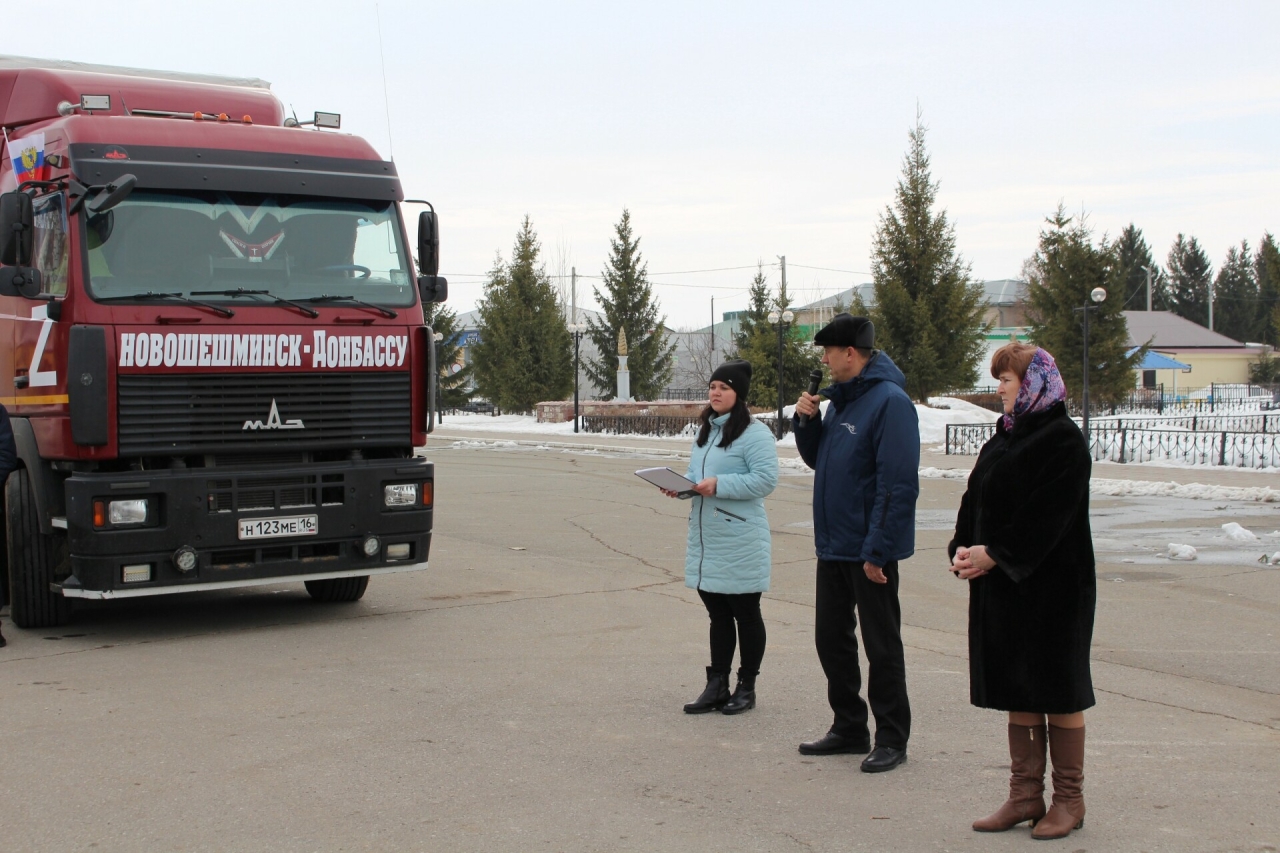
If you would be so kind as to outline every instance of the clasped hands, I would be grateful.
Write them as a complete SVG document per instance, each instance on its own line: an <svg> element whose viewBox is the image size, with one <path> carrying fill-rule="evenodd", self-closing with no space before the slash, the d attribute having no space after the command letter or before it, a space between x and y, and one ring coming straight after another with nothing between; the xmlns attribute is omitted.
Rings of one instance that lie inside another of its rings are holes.
<svg viewBox="0 0 1280 853"><path fill-rule="evenodd" d="M996 564L983 545L959 547L952 561L951 570L959 579L966 580L977 578L987 574L994 568Z"/></svg>

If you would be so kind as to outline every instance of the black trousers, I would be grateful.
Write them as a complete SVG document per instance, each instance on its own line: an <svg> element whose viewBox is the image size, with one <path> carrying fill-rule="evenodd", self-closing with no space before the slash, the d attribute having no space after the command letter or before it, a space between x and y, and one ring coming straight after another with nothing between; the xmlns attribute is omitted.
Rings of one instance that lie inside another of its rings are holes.
<svg viewBox="0 0 1280 853"><path fill-rule="evenodd" d="M760 608L761 593L727 594L709 592L699 589L698 593L706 606L710 620L711 667L714 672L728 673L731 669L735 648L740 640L741 650L740 673L753 677L758 674L766 643L766 632Z"/></svg>
<svg viewBox="0 0 1280 853"><path fill-rule="evenodd" d="M828 699L835 716L831 731L856 740L868 739L868 706L859 695L861 684L856 629L861 618L861 631L869 666L867 695L876 724L875 745L905 749L910 734L910 711L906 686L904 652L901 637L901 612L898 597L899 576L897 560L882 567L889 583L877 584L867 578L862 563L819 560L817 566L815 636L818 655L828 682Z"/></svg>

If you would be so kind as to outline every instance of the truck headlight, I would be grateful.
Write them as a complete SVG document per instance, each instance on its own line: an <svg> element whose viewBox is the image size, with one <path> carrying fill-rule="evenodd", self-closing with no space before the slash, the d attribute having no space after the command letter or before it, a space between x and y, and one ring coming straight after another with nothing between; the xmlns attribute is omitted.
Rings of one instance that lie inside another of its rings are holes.
<svg viewBox="0 0 1280 853"><path fill-rule="evenodd" d="M418 486L415 482L408 484L385 485L384 490L384 500L385 506L390 507L410 506L417 503Z"/></svg>
<svg viewBox="0 0 1280 853"><path fill-rule="evenodd" d="M148 503L147 499L129 499L127 500L113 500L108 503L108 510L107 514L109 523L113 525L142 524L147 520Z"/></svg>

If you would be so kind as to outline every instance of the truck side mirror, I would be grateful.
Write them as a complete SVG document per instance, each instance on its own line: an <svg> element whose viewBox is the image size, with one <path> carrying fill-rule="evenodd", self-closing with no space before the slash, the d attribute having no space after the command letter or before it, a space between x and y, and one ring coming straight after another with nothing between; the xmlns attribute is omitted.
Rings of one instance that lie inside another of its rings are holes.
<svg viewBox="0 0 1280 853"><path fill-rule="evenodd" d="M0 264L12 266L28 266L31 262L33 250L34 228L33 202L31 196L24 192L14 191L0 195Z"/></svg>
<svg viewBox="0 0 1280 853"><path fill-rule="evenodd" d="M446 278L438 275L423 275L418 278L418 286L421 298L423 303L441 303L447 301L448 286Z"/></svg>
<svg viewBox="0 0 1280 853"><path fill-rule="evenodd" d="M421 213L419 217L418 230L418 257L421 276L437 276L439 271L439 232L437 216L432 209Z"/></svg>
<svg viewBox="0 0 1280 853"><path fill-rule="evenodd" d="M37 269L19 266L0 267L0 295L11 296L21 296L27 298L34 298L40 295L42 288L42 281L41 272Z"/></svg>

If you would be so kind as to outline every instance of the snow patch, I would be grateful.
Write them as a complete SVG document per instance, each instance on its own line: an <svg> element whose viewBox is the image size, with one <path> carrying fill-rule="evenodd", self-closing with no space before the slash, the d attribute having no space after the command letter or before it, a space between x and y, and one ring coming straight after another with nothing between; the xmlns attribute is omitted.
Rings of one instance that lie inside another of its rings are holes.
<svg viewBox="0 0 1280 853"><path fill-rule="evenodd" d="M1251 542L1255 541L1259 538L1253 533L1239 524L1234 522L1230 522L1222 525L1222 529L1229 540L1237 542Z"/></svg>
<svg viewBox="0 0 1280 853"><path fill-rule="evenodd" d="M1192 561L1197 558L1197 552L1196 548L1190 545L1173 543L1169 543L1166 556L1171 560Z"/></svg>

